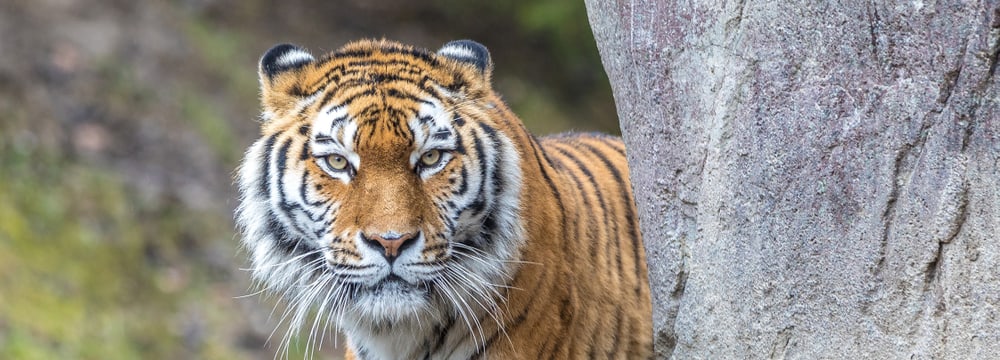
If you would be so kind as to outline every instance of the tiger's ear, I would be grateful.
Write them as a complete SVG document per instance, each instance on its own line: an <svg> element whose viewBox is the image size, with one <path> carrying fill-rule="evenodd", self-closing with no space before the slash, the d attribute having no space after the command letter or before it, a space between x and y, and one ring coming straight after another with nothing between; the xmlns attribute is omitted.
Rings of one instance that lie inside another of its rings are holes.
<svg viewBox="0 0 1000 360"><path fill-rule="evenodd" d="M437 51L438 55L458 61L466 66L470 66L476 71L489 83L493 66L489 52L485 46L477 42L470 40L455 40L447 43Z"/></svg>
<svg viewBox="0 0 1000 360"><path fill-rule="evenodd" d="M302 48L291 44L280 44L271 48L262 56L259 66L259 77L261 89L261 99L264 111L273 114L279 114L285 109L290 109L302 98L308 95L303 93L301 86L301 80L304 74L304 68L313 63L315 59L309 52Z"/></svg>

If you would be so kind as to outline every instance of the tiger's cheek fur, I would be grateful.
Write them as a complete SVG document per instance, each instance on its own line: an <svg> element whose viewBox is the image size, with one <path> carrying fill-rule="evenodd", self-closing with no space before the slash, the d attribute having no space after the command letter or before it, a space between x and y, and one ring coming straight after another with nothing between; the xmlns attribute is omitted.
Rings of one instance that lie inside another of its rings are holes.
<svg viewBox="0 0 1000 360"><path fill-rule="evenodd" d="M445 169L426 180L423 185L423 193L428 199L430 205L429 210L424 216L425 228L425 242L421 255L425 261L433 261L447 256L455 233L454 211L448 203L451 195L464 179L459 178L459 169L462 165L461 158L453 158Z"/></svg>
<svg viewBox="0 0 1000 360"><path fill-rule="evenodd" d="M298 286L314 278L307 269L319 259L317 244L303 241L286 224L287 219L292 218L287 208L280 206L285 202L277 200L284 198L287 193L283 182L279 181L284 176L276 176L277 168L276 163L283 158L287 162L287 155L281 152L290 149L288 138L278 133L265 136L250 146L240 167L237 178L241 193L241 201L236 213L237 221L244 235L243 245L250 254L252 276L271 291L282 293L293 293Z"/></svg>
<svg viewBox="0 0 1000 360"><path fill-rule="evenodd" d="M341 222L347 221L343 215L345 205L343 200L350 191L350 187L338 180L328 177L319 166L315 164L315 159L303 157L304 166L308 169L308 179L302 188L303 192L311 193L314 198L326 204L329 208L318 221L324 224L317 235L317 245L321 248L328 262L343 264L355 262L360 260L357 244L351 241L345 241L348 237L348 232L344 231L344 226L336 226Z"/></svg>

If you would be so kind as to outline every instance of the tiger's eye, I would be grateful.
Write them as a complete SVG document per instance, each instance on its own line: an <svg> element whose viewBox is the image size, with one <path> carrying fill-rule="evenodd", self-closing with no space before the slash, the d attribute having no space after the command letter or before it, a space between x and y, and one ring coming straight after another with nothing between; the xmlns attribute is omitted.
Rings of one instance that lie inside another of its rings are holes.
<svg viewBox="0 0 1000 360"><path fill-rule="evenodd" d="M327 157L327 161L330 167L335 170L343 170L347 168L348 162L346 158L342 156L338 155L332 155Z"/></svg>
<svg viewBox="0 0 1000 360"><path fill-rule="evenodd" d="M428 167L435 165L440 161L441 157L441 151L436 149L428 151L421 155L420 161L423 166Z"/></svg>

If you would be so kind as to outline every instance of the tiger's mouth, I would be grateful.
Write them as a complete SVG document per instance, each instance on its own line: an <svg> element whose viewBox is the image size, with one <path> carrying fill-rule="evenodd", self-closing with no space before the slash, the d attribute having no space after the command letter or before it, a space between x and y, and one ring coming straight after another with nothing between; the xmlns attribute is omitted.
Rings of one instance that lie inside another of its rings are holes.
<svg viewBox="0 0 1000 360"><path fill-rule="evenodd" d="M410 283L408 282L398 275L394 273L391 273L391 274L387 276L381 280L379 282L377 285L380 285L388 283L397 282L409 285Z"/></svg>
<svg viewBox="0 0 1000 360"><path fill-rule="evenodd" d="M422 280L408 281L395 272L391 272L375 282L357 281L359 279L348 280L341 284L350 289L348 293L358 296L364 295L385 298L391 298L395 296L413 297L411 296L428 297L434 292L435 284L430 280Z"/></svg>
<svg viewBox="0 0 1000 360"><path fill-rule="evenodd" d="M412 284L397 274L390 274L372 284L356 283L351 283L348 292L353 310L347 311L364 318L369 321L385 325L389 325L414 319L430 308L434 302L435 294L434 284L420 281Z"/></svg>
<svg viewBox="0 0 1000 360"><path fill-rule="evenodd" d="M428 293L430 290L430 284L423 282L412 283L407 281L395 273L392 273L377 282L373 285L365 287L376 296L382 295L403 294Z"/></svg>

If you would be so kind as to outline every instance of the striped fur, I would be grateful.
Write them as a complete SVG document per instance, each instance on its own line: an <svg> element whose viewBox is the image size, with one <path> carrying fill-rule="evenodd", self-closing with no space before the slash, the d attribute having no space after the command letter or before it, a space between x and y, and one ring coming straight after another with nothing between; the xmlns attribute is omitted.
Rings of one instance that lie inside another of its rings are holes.
<svg viewBox="0 0 1000 360"><path fill-rule="evenodd" d="M348 337L348 359L515 359L648 358L652 356L651 310L645 263L623 145L618 138L597 134L567 134L535 139L491 89L489 52L470 40L450 43L435 53L384 40L355 42L318 60L301 48L281 44L261 58L262 136L247 151L237 176L242 198L236 215L255 280L268 292L279 294L290 305L281 318L291 326L282 343L287 345L295 329L307 329L306 352L319 347L328 330L338 329Z"/></svg>

